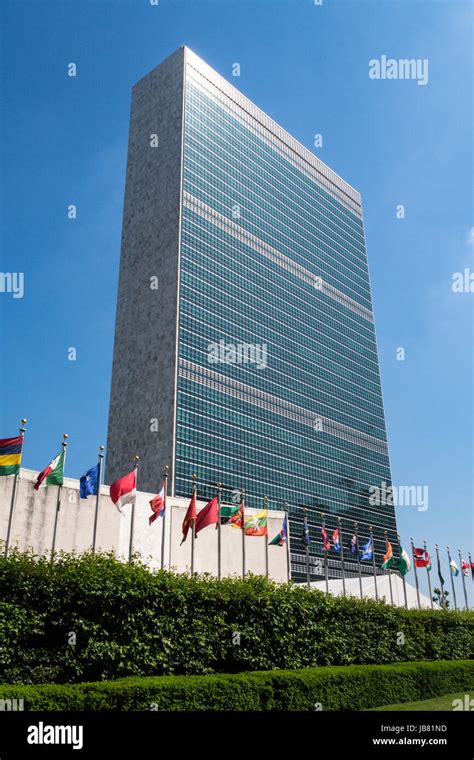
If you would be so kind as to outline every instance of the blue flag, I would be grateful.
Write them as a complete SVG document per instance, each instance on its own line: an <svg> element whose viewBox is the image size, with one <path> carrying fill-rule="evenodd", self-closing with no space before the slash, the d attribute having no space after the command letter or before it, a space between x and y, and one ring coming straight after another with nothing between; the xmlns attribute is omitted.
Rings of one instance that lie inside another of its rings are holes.
<svg viewBox="0 0 474 760"><path fill-rule="evenodd" d="M86 499L90 495L97 495L99 483L98 484L99 472L99 463L86 472L80 479L80 499Z"/></svg>
<svg viewBox="0 0 474 760"><path fill-rule="evenodd" d="M366 545L362 547L362 553L360 557L361 560L372 560L373 556L373 550L372 539L370 538Z"/></svg>

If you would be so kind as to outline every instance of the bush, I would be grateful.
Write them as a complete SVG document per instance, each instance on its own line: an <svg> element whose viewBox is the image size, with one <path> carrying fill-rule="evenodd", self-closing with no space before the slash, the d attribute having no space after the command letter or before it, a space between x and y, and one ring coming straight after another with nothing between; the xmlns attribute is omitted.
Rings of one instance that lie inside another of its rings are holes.
<svg viewBox="0 0 474 760"><path fill-rule="evenodd" d="M432 663L426 662L363 666L330 666L314 669L245 673L229 675L148 677L72 685L0 686L0 699L24 699L24 710L35 711L81 710L192 711L270 711L358 710L406 701L425 699L474 688L474 661L453 661Z"/></svg>
<svg viewBox="0 0 474 760"><path fill-rule="evenodd" d="M291 584L278 585L261 577L217 580L209 576L191 577L163 571L152 573L141 563L124 564L110 556L61 556L54 562L15 552L8 559L0 558L0 585L3 597L0 606L0 681L13 683L70 682L106 680L134 676L224 673L276 669L294 669L327 665L378 664L406 661L469 659L474 651L474 613L402 609L371 600L337 597Z"/></svg>

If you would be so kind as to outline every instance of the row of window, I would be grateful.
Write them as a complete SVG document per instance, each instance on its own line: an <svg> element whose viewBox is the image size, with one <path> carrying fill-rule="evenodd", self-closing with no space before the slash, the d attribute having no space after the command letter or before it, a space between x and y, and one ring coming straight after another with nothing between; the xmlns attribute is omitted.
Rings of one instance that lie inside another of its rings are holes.
<svg viewBox="0 0 474 760"><path fill-rule="evenodd" d="M275 156L281 156L277 152L251 130L243 125L223 108L219 106L209 97L203 94L201 90L191 85L187 86L186 116L191 113L198 113L207 118L207 124L215 124L225 130L229 144L238 144L244 142L249 145L262 156L263 150L267 159L274 160ZM329 193L316 181L310 178L290 161L283 158L281 165L281 170L286 171L284 184L295 180L303 185L306 191L325 208L327 212L347 223L355 230L363 231L362 221L359 216Z"/></svg>

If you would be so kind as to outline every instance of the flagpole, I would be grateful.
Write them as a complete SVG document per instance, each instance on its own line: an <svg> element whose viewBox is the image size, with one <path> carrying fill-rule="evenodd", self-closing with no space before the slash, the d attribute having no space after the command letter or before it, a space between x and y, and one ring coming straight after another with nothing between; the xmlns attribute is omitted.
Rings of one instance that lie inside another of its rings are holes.
<svg viewBox="0 0 474 760"><path fill-rule="evenodd" d="M323 536L323 553L324 561L325 581L326 593L329 593L328 564L327 555L327 551L324 547L325 540ZM322 530L326 530L326 526L325 522L324 513L320 513L322 524Z"/></svg>
<svg viewBox="0 0 474 760"><path fill-rule="evenodd" d="M359 545L358 530L358 523L354 520L354 526L356 541L356 545L357 563L359 582L360 594L361 600L363 597L363 592L361 572L360 557Z"/></svg>
<svg viewBox="0 0 474 760"><path fill-rule="evenodd" d="M451 577L451 581L455 611L457 611L457 603L455 590L454 583L454 578L451 567L451 563L452 559L451 560L450 549L448 545L447 548L448 558L450 577Z"/></svg>
<svg viewBox="0 0 474 760"><path fill-rule="evenodd" d="M417 572L417 568L414 549L414 542L412 537L410 537L411 546L414 570L417 597L418 609L421 609L421 606L419 590L419 585Z"/></svg>
<svg viewBox="0 0 474 760"><path fill-rule="evenodd" d="M307 586L307 588L310 588L310 574L309 551L309 543L305 545L306 563ZM306 506L303 509L305 514L304 517L306 517L306 528L308 528L307 521L307 514L308 510Z"/></svg>
<svg viewBox="0 0 474 760"><path fill-rule="evenodd" d="M22 449L20 457L20 464L17 471L14 476L8 524L5 547L5 559L8 555L10 541L12 524L13 520L13 515L16 503L17 492L19 476L20 476L21 462L21 458L23 453L23 449L27 420L23 418L21 421L21 426L19 430L20 434L22 437Z"/></svg>
<svg viewBox="0 0 474 760"><path fill-rule="evenodd" d="M95 556L96 547L96 543L98 520L101 480L103 459L104 455L103 454L104 446L100 445L99 450L98 478L96 499L94 521L93 534L92 555Z"/></svg>
<svg viewBox="0 0 474 760"><path fill-rule="evenodd" d="M134 533L135 511L136 501L136 495L134 501L133 499L131 514L130 532L129 547L129 563L133 562L132 561L133 545ZM139 456L135 454L134 459L134 468L137 472L138 469ZM137 484L137 473L136 474L136 486Z"/></svg>
<svg viewBox="0 0 474 760"><path fill-rule="evenodd" d="M267 527L267 532L264 543L265 545L265 575L268 580L269 574L269 568L268 545L268 496L263 497L264 508L267 512L267 521L266 519Z"/></svg>
<svg viewBox="0 0 474 760"><path fill-rule="evenodd" d="M287 567L287 581L289 582L291 579L291 565L290 560L289 537L289 526L288 503L284 500L283 505L285 514L286 526L286 545Z"/></svg>
<svg viewBox="0 0 474 760"><path fill-rule="evenodd" d="M242 513L241 517L242 523L242 529L241 527L242 533L242 578L245 579L246 573L246 566L245 543L245 505L244 498L245 490L241 487L241 497Z"/></svg>
<svg viewBox="0 0 474 760"><path fill-rule="evenodd" d="M164 481L164 510L162 520L162 528L161 551L161 569L165 568L164 567L165 540L165 526L167 513L166 504L167 489L168 473L168 465L165 465L163 477Z"/></svg>
<svg viewBox="0 0 474 760"><path fill-rule="evenodd" d="M375 590L375 596L377 602L378 600L378 596L377 579L376 575L375 552L375 547L373 533L373 527L369 525L369 533L371 541L372 549L372 561L373 571Z"/></svg>
<svg viewBox="0 0 474 760"><path fill-rule="evenodd" d="M218 579L221 580L221 493L222 485L219 481L217 484L218 509L218 520L217 524L218 536Z"/></svg>
<svg viewBox="0 0 474 760"><path fill-rule="evenodd" d="M61 503L62 485L59 485L58 488L56 508L55 518L54 525L52 546L51 555L51 561L55 560L54 559L56 541L58 520ZM68 434L63 434L63 440L62 444L63 452L63 474L65 469L66 455Z"/></svg>
<svg viewBox="0 0 474 760"><path fill-rule="evenodd" d="M337 518L339 533L340 550L341 568L342 578L343 594L345 597L346 593L345 576L344 561L343 538L341 518L339 517Z"/></svg>
<svg viewBox="0 0 474 760"><path fill-rule="evenodd" d="M389 586L390 593L391 605L393 606L394 603L393 598L393 594L391 576L390 568L388 568ZM387 530L384 530L384 534L386 543L386 550L388 550L387 544L389 543L388 541L388 537Z"/></svg>
<svg viewBox="0 0 474 760"><path fill-rule="evenodd" d="M405 575L404 573L400 571L400 573L402 577L404 596L405 608L408 609L408 605L406 587ZM400 535L398 532L397 534L399 550L399 561L400 563L402 553L401 548L401 544Z"/></svg>
<svg viewBox="0 0 474 760"><path fill-rule="evenodd" d="M458 549L459 561L460 572L462 576L462 582L464 594L465 602L465 610L468 611L468 605L467 592L465 582L465 577L462 566L462 558L460 549Z"/></svg>
<svg viewBox="0 0 474 760"><path fill-rule="evenodd" d="M437 557L438 575L440 582L441 589L440 604L441 608L445 608L445 604L444 585L442 578L440 563L438 544L435 544L436 553Z"/></svg>
<svg viewBox="0 0 474 760"><path fill-rule="evenodd" d="M427 564L426 566L427 572L427 576L429 592L431 607L432 610L433 608L433 602L431 586L430 573L431 572ZM424 543L424 549L426 554L428 553L427 550L427 545L425 540ZM426 561L426 557L425 555L425 559Z"/></svg>
<svg viewBox="0 0 474 760"><path fill-rule="evenodd" d="M195 541L195 535L196 537L195 528L195 520L192 521L191 545L191 578L194 573L194 563ZM194 473L192 476L193 484L193 490L192 492L194 496L196 493L196 483L197 477Z"/></svg>

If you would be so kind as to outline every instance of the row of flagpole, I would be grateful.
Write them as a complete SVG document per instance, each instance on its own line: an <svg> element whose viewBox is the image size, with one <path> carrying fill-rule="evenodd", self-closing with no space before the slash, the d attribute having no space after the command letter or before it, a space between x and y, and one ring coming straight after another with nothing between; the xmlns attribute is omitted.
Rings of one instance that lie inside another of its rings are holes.
<svg viewBox="0 0 474 760"><path fill-rule="evenodd" d="M137 475L139 456L135 455L132 472L110 485L110 496L120 512L123 503L131 503L129 547L129 562L133 553ZM58 521L61 505L63 478L69 435L63 434L62 451L38 476L34 489L54 476L55 468L60 467L60 474L52 481L58 485L51 554L52 561L55 556ZM96 553L98 520L104 451L104 446L100 446L97 465L81 477L81 498L83 494L83 482L86 495L96 494L93 530L92 555ZM27 420L22 418L19 437L14 439L3 439L2 443L15 444L9 450L21 453L12 456L17 464L15 469L5 545L5 557L9 550L15 505L17 496L21 457L25 437ZM361 550L359 543L358 523L354 520L354 534L350 543L351 554L356 556L361 599L363 595L361 563L365 559L372 560L375 596L378 600L377 576L373 530L369 525L369 542ZM395 568L392 548L385 529L386 552L382 569L389 570L389 587L391 601L393 605L393 594L390 569L399 571L403 582L405 607L407 603L405 575L410 568L408 555L402 548L398 534L399 561ZM214 499L196 514L197 475L192 475L192 497L183 524L183 543L186 539L189 527L191 527L191 574L194 573L196 527L197 516L213 504ZM153 513L149 520L150 526L157 517L162 517L161 556L161 569L164 566L167 482L168 478L168 465L164 469L162 490L149 502ZM426 567L431 608L433 604L430 575L431 561L424 541L424 549L416 549L412 538L411 543L418 608L421 607L417 567ZM460 571L453 560L448 545L447 550L454 606L458 610L454 578L461 572L465 604L468 610L468 601L464 569L469 568L474 579L474 564L469 552L469 563L464 562L458 548ZM337 516L337 527L333 534L333 543L340 555L343 595L347 594L344 558L344 544L341 518ZM217 482L217 519L213 518L218 532L218 578L222 577L221 549L222 545L221 531L222 527L221 502L222 484ZM244 490L240 489L241 503L236 514L239 518L242 535L242 578L246 577L245 537L247 533L245 517ZM325 514L320 512L323 542L324 572L326 591L329 591L328 552L331 546L326 529ZM308 507L304 507L304 516L302 540L306 550L306 574L308 588L310 584L309 548L311 541L307 520ZM285 514L279 545L286 544L287 554L288 579L291 575L288 535L288 505L285 501L283 505ZM446 604L444 587L445 583L441 571L439 548L436 543L436 556L441 590L439 602L442 607ZM253 534L267 536L268 497L263 497L265 517L265 532ZM268 578L268 541L265 539L265 573ZM87 491L87 477L94 474L92 490ZM275 543L278 536L270 543ZM419 553L424 553L426 560Z"/></svg>
<svg viewBox="0 0 474 760"><path fill-rule="evenodd" d="M110 497L121 513L122 506L127 503L131 504L128 560L131 561L133 556L137 478L139 456L135 454L132 472L110 485ZM56 470L54 484L58 485L51 551L51 561L55 557L59 516L61 508L63 480L68 442L68 434L64 434L60 452L38 476L34 488L38 489L44 480L48 483ZM98 464L86 472L80 479L80 496L85 499L90 495L96 495L95 505L92 542L92 554L96 554L99 509L101 492L104 446L99 446ZM17 495L22 451L26 429L26 419L22 419L19 439L2 439L7 444L15 443L15 451L20 451L14 460L18 462L15 470L5 546L5 558L9 552L13 519ZM168 470L167 464L164 469L162 490L150 502L152 513L149 519L150 526L157 517L162 517L161 548L161 568L164 568L166 524L166 505ZM197 514L196 509L197 475L192 475L193 484L191 501L187 515L192 506L195 515L189 520L192 529L191 548L191 574L194 574L196 527L196 519L211 502ZM218 577L222 578L222 533L221 498L222 484L217 483L217 514L216 527L218 531ZM246 525L244 506L244 490L241 488L241 503L238 511L241 512L242 556L242 578L246 576L246 556L245 547ZM288 579L291 571L287 537L288 523L287 511L285 509L285 534L280 545L287 544L287 557ZM265 539L265 576L269 575L268 543ZM265 514L268 515L268 497L263 497ZM264 532L256 534L268 536L266 515ZM183 542L186 538L184 528L188 515L183 523Z"/></svg>
<svg viewBox="0 0 474 760"><path fill-rule="evenodd" d="M358 522L354 521L354 532L351 542L351 554L356 556L359 582L360 596L363 597L361 563L364 559L371 560L373 573L375 597L378 600L377 574L373 528L369 525L369 541L363 548L359 546ZM386 552L382 569L388 570L390 601L394 603L391 574L394 570L400 573L403 584L405 607L408 607L405 576L410 568L409 557L403 549L400 540L400 534L397 533L399 556L398 565L394 565L393 550L388 538L388 534L385 529L384 534L386 545ZM458 609L456 593L454 583L454 577L461 573L465 605L465 610L469 609L468 598L465 577L470 571L474 581L474 564L470 553L468 553L469 563L463 561L460 549L458 551L460 570L452 558L449 545L447 551L451 580L454 608ZM433 600L430 575L431 569L431 560L425 540L423 549L415 548L413 538L410 538L412 556L414 560L414 570L418 609L421 605L417 568L425 567L427 571L427 577L431 609L433 609ZM337 527L333 534L333 547L339 552L343 595L346 595L346 582L344 556L344 542L341 518L337 517ZM325 514L321 512L321 531L323 543L324 576L327 593L329 589L328 560L328 553L331 548L331 543L326 530ZM310 557L309 548L311 541L307 520L308 508L304 507L303 530L301 538L306 551L306 572L307 586L310 587ZM445 607L446 601L444 589L445 582L441 572L441 565L438 545L435 544L438 572L441 587L439 602L441 607Z"/></svg>

